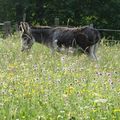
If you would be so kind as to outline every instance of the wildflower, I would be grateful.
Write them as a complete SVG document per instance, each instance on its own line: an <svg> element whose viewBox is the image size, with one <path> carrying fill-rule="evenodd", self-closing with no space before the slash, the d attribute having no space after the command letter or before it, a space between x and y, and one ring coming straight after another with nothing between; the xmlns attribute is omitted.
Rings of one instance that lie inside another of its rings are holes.
<svg viewBox="0 0 120 120"><path fill-rule="evenodd" d="M116 71L113 72L116 74L118 74L118 72Z"/></svg>
<svg viewBox="0 0 120 120"><path fill-rule="evenodd" d="M23 119L25 119L25 116L22 116Z"/></svg>
<svg viewBox="0 0 120 120"><path fill-rule="evenodd" d="M38 115L37 120L45 120L45 117L43 116L39 116Z"/></svg>
<svg viewBox="0 0 120 120"><path fill-rule="evenodd" d="M74 92L75 88L73 86L69 86L67 89L67 91L66 91L68 95L72 94Z"/></svg>
<svg viewBox="0 0 120 120"><path fill-rule="evenodd" d="M65 56L62 56L61 58L61 62L64 62L65 60Z"/></svg>
<svg viewBox="0 0 120 120"><path fill-rule="evenodd" d="M99 76L100 76L104 75L100 72L97 72L95 73Z"/></svg>
<svg viewBox="0 0 120 120"><path fill-rule="evenodd" d="M120 109L114 109L114 112L120 112Z"/></svg>
<svg viewBox="0 0 120 120"><path fill-rule="evenodd" d="M103 96L102 95L98 93L95 93L94 91L93 95L99 97Z"/></svg>
<svg viewBox="0 0 120 120"><path fill-rule="evenodd" d="M34 70L37 70L38 68L37 64L34 64L33 66Z"/></svg>
<svg viewBox="0 0 120 120"><path fill-rule="evenodd" d="M111 85L113 85L113 83L112 79L109 79L110 86Z"/></svg>
<svg viewBox="0 0 120 120"><path fill-rule="evenodd" d="M82 67L81 66L80 71L83 71L85 69Z"/></svg>
<svg viewBox="0 0 120 120"><path fill-rule="evenodd" d="M63 98L67 98L68 97L67 94L63 94Z"/></svg>
<svg viewBox="0 0 120 120"><path fill-rule="evenodd" d="M4 105L4 103L0 103L0 107L1 109Z"/></svg>
<svg viewBox="0 0 120 120"><path fill-rule="evenodd" d="M96 112L97 110L94 108L92 108L92 112Z"/></svg>
<svg viewBox="0 0 120 120"><path fill-rule="evenodd" d="M75 114L70 112L68 113L68 117L69 119L67 120L76 120L76 118L72 115Z"/></svg>
<svg viewBox="0 0 120 120"><path fill-rule="evenodd" d="M26 60L32 60L32 55L30 53L29 55L27 51L28 57L27 55Z"/></svg>
<svg viewBox="0 0 120 120"><path fill-rule="evenodd" d="M109 100L105 99L97 99L93 101L96 103L105 103Z"/></svg>
<svg viewBox="0 0 120 120"><path fill-rule="evenodd" d="M112 79L109 79L109 83L110 83L112 90L114 87L114 85Z"/></svg>
<svg viewBox="0 0 120 120"><path fill-rule="evenodd" d="M10 72L15 72L17 67L18 66L14 63L15 64L9 64L7 70Z"/></svg>
<svg viewBox="0 0 120 120"><path fill-rule="evenodd" d="M76 120L76 118L72 116L72 117L69 118L69 120Z"/></svg>
<svg viewBox="0 0 120 120"><path fill-rule="evenodd" d="M59 120L63 119L63 116L62 115L58 115L57 118L57 120Z"/></svg>
<svg viewBox="0 0 120 120"><path fill-rule="evenodd" d="M8 68L11 69L15 67L15 65L13 64L9 64Z"/></svg>
<svg viewBox="0 0 120 120"><path fill-rule="evenodd" d="M64 114L66 112L63 110L61 110L60 113Z"/></svg>
<svg viewBox="0 0 120 120"><path fill-rule="evenodd" d="M111 76L112 74L111 73L107 73L107 76Z"/></svg>

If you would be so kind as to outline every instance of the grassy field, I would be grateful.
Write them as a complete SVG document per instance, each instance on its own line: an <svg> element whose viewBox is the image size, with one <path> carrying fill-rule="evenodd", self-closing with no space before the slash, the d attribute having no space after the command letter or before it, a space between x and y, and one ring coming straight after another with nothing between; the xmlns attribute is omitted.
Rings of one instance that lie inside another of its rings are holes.
<svg viewBox="0 0 120 120"><path fill-rule="evenodd" d="M34 44L30 53L29 54L20 52L20 40L17 34L12 37L10 37L5 40L0 40L0 120L120 120L120 44L115 45L111 47L102 44L99 48L97 54L99 60L98 62L90 61L88 57L83 54L81 55L72 55L70 52L68 55L64 54L56 53L52 56L49 49L42 45L38 44Z"/></svg>

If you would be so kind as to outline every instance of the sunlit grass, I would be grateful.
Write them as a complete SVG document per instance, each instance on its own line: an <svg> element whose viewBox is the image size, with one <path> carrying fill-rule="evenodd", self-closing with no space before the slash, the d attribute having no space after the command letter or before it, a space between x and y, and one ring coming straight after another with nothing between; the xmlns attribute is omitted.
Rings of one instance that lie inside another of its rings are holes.
<svg viewBox="0 0 120 120"><path fill-rule="evenodd" d="M35 44L29 53L20 53L20 45L21 43L18 35L13 35L15 36L0 41L0 120L119 120L120 112L120 63L120 45L118 44L111 47L102 44L99 48L97 53L98 57L98 62L92 61L86 56L84 54L80 55L72 55L70 52L67 56L64 52L63 54L57 53L51 55L49 48L39 44Z"/></svg>

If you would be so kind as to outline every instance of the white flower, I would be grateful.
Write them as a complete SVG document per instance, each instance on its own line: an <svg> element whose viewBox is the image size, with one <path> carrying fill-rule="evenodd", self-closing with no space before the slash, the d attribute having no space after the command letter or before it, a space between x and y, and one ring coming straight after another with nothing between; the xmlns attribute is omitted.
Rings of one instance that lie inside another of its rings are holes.
<svg viewBox="0 0 120 120"><path fill-rule="evenodd" d="M97 99L93 101L96 103L105 103L109 100L105 99Z"/></svg>

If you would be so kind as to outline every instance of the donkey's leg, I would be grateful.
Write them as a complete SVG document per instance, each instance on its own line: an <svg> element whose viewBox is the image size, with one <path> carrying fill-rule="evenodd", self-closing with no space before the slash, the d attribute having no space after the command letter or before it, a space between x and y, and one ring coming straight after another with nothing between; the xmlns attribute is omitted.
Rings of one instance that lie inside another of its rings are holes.
<svg viewBox="0 0 120 120"><path fill-rule="evenodd" d="M87 55L91 56L89 57L95 60L97 60L97 59L94 53L95 47L95 45L91 45L93 46L90 46L89 50L89 54Z"/></svg>
<svg viewBox="0 0 120 120"><path fill-rule="evenodd" d="M98 48L98 44L97 42L94 46L94 52L93 50L94 54L94 55L97 61L97 59L96 52Z"/></svg>
<svg viewBox="0 0 120 120"><path fill-rule="evenodd" d="M59 42L58 44L58 40L56 39L54 40L53 41L53 46L54 50L58 51L56 52L61 52L62 50L62 46Z"/></svg>
<svg viewBox="0 0 120 120"><path fill-rule="evenodd" d="M57 38L56 40L53 40L50 44L49 46L51 50L51 53L54 54L55 50L58 49L57 40L58 42Z"/></svg>

